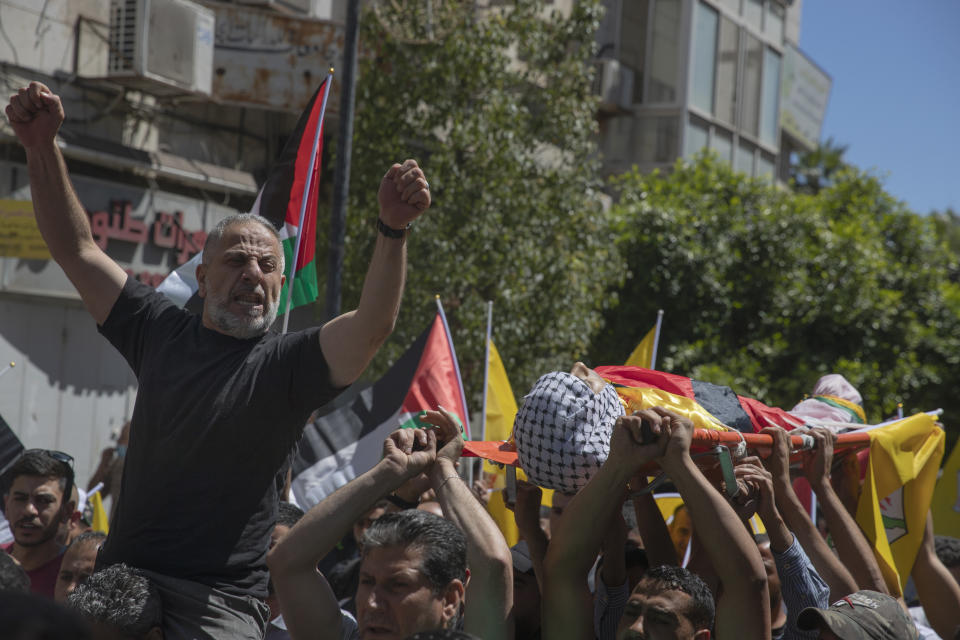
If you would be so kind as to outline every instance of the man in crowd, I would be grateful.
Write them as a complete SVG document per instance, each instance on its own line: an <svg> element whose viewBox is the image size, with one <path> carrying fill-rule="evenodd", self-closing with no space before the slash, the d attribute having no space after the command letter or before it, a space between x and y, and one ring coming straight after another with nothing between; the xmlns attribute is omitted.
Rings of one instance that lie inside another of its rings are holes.
<svg viewBox="0 0 960 640"><path fill-rule="evenodd" d="M74 191L55 138L65 115L59 98L35 81L12 97L5 111L26 154L36 221L51 254L73 283L100 330L124 356L138 377L139 387L131 423L122 490L100 560L106 565L124 562L136 567L156 585L164 601L164 630L170 637L261 638L268 617L265 558L283 479L277 475L310 414L358 378L392 330L398 313L405 275L406 227L429 207L431 199L426 179L414 160L391 166L380 184L378 237L357 308L319 327L280 336L267 332L277 313L284 277L284 256L277 231L266 219L250 214L225 218L208 236L196 275L204 305L201 317L189 314L129 276L95 244L87 216Z"/></svg>
<svg viewBox="0 0 960 640"><path fill-rule="evenodd" d="M69 499L74 481L72 458L60 452L32 449L24 452L5 474L5 515L15 540L3 549L18 561L29 576L33 593L53 598L64 548L56 539L60 526L69 520L74 510L74 503Z"/></svg>
<svg viewBox="0 0 960 640"><path fill-rule="evenodd" d="M798 623L800 630L819 631L819 638L826 640L853 638L860 640L911 640L917 637L917 632L912 621L896 599L888 595L869 590L861 590L844 597L834 603L828 608L807 608L800 612Z"/></svg>
<svg viewBox="0 0 960 640"><path fill-rule="evenodd" d="M54 598L58 603L66 603L67 599L79 585L86 581L94 571L98 552L106 537L105 533L94 531L90 531L81 534L74 539L63 555L61 564L55 587Z"/></svg>
<svg viewBox="0 0 960 640"><path fill-rule="evenodd" d="M303 640L317 637L319 630L336 628L343 617L325 577L316 570L317 562L336 544L371 505L426 472L446 519L415 509L386 514L372 523L365 533L356 601L360 640L402 640L415 632L455 627L461 619L465 630L487 640L512 637L513 625L509 614L513 601L512 556L495 523L455 470L464 443L453 415L444 411L426 411L423 419L440 430L400 429L385 440L382 461L314 506L267 557L271 574L292 639Z"/></svg>
<svg viewBox="0 0 960 640"><path fill-rule="evenodd" d="M646 463L656 460L680 492L694 522L711 522L711 534L702 544L718 574L724 576L724 592L716 611L716 638L769 638L771 625L765 571L756 545L732 508L695 465L689 452L693 429L691 421L658 407L619 418L613 428L608 458L566 507L565 522L551 539L545 562L543 617L545 638L593 638L590 611L584 608L582 595L588 572L603 541L604 527L566 525L566 521L581 523L608 522L620 508L627 488L640 481L638 473ZM683 568L652 568L634 588L621 616L616 636L619 640L651 637L708 640L713 626L713 600L704 582ZM656 441L645 442L642 423L646 422Z"/></svg>
<svg viewBox="0 0 960 640"><path fill-rule="evenodd" d="M96 632L96 637L116 637L118 633L123 638L135 640L163 640L164 634L161 628L162 608L160 596L149 580L133 569L123 564L116 564L99 571L78 587L67 600L68 606L92 624Z"/></svg>

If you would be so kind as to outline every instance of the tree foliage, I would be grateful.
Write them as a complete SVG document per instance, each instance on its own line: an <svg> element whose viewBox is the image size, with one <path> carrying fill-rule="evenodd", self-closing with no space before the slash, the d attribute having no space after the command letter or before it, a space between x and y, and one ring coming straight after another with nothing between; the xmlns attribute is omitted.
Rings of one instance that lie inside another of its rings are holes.
<svg viewBox="0 0 960 640"><path fill-rule="evenodd" d="M361 42L368 54L362 59L358 87L344 281L344 309L356 304L375 236L376 192L381 177L390 163L414 156L428 174L435 205L416 223L408 241L409 269L407 288L396 331L368 374L377 377L412 341L434 316L434 294L439 295L447 313L469 395L477 410L482 378L487 299L494 301L494 337L518 395L542 372L566 366L586 352L591 338L601 326L606 288L623 274L623 262L615 248L611 214L602 207L596 143L595 99L590 90L594 36L600 14L597 2L579 2L569 17L546 11L542 0L520 0L508 6L467 15L427 44L406 43L370 12L362 17Z"/></svg>
<svg viewBox="0 0 960 640"><path fill-rule="evenodd" d="M830 186L835 175L847 166L843 156L849 148L845 145L838 145L833 138L828 138L825 142L821 143L813 150L800 154L790 166L791 182L793 188L800 193L817 194L822 189Z"/></svg>
<svg viewBox="0 0 960 640"><path fill-rule="evenodd" d="M915 215L887 193L877 178L848 166L833 173L831 183L814 194L795 193L738 173L709 155L690 163L679 161L669 175L628 173L614 180L620 198L614 212L626 221L618 244L628 258L629 274L623 288L613 288L623 302L607 314L608 330L595 342L595 363L621 362L654 321L658 307L665 310L658 368L733 387L738 391L787 409L804 396L821 374L843 373L863 394L868 418L877 421L893 413L899 400L910 411L942 407L956 413L960 405L953 390L960 379L960 288L947 277L953 258L935 232L931 220Z"/></svg>

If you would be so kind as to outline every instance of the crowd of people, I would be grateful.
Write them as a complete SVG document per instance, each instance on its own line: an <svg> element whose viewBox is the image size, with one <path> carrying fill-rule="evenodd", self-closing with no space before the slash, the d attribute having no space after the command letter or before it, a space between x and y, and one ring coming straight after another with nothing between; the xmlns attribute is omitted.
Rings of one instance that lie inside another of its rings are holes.
<svg viewBox="0 0 960 640"><path fill-rule="evenodd" d="M268 220L249 214L226 218L209 234L197 274L203 314L190 314L133 279L96 246L55 139L64 116L59 98L41 83L33 83L11 98L5 113L25 150L37 223L52 255L68 275L104 337L123 355L139 379L138 395L129 426L122 435L123 456L106 456L92 481L107 481L113 500L108 536L93 531L78 507L72 456L60 451L29 449L3 474L3 507L14 540L0 556L0 635L6 638L259 638L395 640L435 638L617 640L671 638L706 640L960 638L960 541L934 538L930 517L911 575L917 602L909 601L884 581L871 547L832 484L834 433L815 428L801 470L817 497L829 536L809 517L793 488L789 432L768 428L773 447L767 457L742 456L731 469L691 454L693 423L660 406L625 415L612 387L583 364L544 376L527 396L518 416L517 444L525 471L556 492L546 518L538 484L521 482L510 505L522 541L510 547L484 504L489 492L462 481L464 436L457 416L439 407L420 415L425 428L399 429L384 440L381 461L305 512L285 501L289 456L309 415L357 379L393 329L403 290L407 227L431 205L430 187L421 168L412 159L389 167L380 185L377 240L358 306L321 327L282 335L270 333L284 281L284 256L278 233ZM651 489L667 479L684 502L666 523ZM554 451L572 443L583 446L571 465ZM767 533L754 534L756 515ZM653 467L664 477L650 482Z"/></svg>

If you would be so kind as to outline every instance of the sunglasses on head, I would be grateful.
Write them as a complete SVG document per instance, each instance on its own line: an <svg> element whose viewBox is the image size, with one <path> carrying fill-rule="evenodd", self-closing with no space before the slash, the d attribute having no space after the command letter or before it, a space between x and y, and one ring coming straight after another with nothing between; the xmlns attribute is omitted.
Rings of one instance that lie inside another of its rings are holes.
<svg viewBox="0 0 960 640"><path fill-rule="evenodd" d="M50 457L58 461L66 464L73 468L74 462L74 458L70 455L62 451L41 449L31 449L24 452L25 453L41 453Z"/></svg>

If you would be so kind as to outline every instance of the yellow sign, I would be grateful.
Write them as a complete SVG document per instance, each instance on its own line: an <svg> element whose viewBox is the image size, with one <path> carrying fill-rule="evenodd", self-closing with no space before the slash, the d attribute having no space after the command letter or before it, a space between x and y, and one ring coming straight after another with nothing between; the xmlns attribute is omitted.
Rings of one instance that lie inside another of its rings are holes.
<svg viewBox="0 0 960 640"><path fill-rule="evenodd" d="M47 247L39 232L33 212L33 205L31 201L8 200L0 199L0 256L30 259L44 259L49 260L51 256Z"/></svg>

